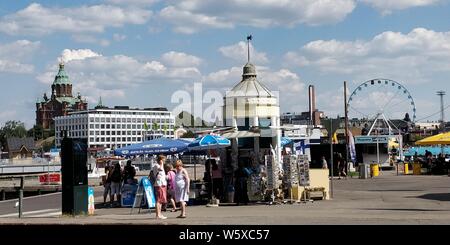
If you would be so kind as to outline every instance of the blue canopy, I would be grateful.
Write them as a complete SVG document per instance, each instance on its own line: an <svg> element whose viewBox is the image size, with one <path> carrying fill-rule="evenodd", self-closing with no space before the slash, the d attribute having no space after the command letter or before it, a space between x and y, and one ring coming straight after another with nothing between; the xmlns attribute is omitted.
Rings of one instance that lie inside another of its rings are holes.
<svg viewBox="0 0 450 245"><path fill-rule="evenodd" d="M206 150L211 149L222 148L230 146L231 144L230 140L227 139L223 137L215 135L209 135L209 134L202 137L197 138L192 142L188 145L189 150Z"/></svg>
<svg viewBox="0 0 450 245"><path fill-rule="evenodd" d="M290 138L286 137L281 137L281 146L283 147L293 142L292 141Z"/></svg>
<svg viewBox="0 0 450 245"><path fill-rule="evenodd" d="M125 156L133 155L152 154L170 154L168 155L180 153L186 151L188 148L189 141L177 139L161 138L157 138L159 139L155 139L148 141L144 141L144 142L131 145L114 150L114 155Z"/></svg>

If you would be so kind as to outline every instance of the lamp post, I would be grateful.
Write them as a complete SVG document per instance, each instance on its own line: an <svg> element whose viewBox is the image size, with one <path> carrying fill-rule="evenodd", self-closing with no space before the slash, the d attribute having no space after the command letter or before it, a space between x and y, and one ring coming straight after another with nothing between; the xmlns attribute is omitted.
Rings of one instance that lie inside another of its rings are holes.
<svg viewBox="0 0 450 245"><path fill-rule="evenodd" d="M333 160L334 162L333 155L333 142L332 138L333 132L333 120L334 119L330 118L330 129L329 133L330 151L330 165L331 171L330 188L330 197L333 198L334 196L333 182L334 180L334 165Z"/></svg>

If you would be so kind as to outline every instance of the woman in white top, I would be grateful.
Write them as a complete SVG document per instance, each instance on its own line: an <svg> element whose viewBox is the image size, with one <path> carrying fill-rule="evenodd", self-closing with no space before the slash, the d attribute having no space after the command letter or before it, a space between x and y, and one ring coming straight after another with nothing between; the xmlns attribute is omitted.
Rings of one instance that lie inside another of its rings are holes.
<svg viewBox="0 0 450 245"><path fill-rule="evenodd" d="M190 180L187 171L183 168L183 164L181 160L177 160L176 163L176 167L175 184L176 182L175 191L175 198L176 202L180 202L181 206L181 214L176 218L186 218L186 203L189 199L189 192Z"/></svg>

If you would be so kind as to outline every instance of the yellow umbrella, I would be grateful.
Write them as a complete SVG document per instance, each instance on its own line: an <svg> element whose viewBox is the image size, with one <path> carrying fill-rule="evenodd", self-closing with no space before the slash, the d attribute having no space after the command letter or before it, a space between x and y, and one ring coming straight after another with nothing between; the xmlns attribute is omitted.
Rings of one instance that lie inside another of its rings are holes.
<svg viewBox="0 0 450 245"><path fill-rule="evenodd" d="M450 145L450 132L446 132L448 133L443 133L428 137L421 140L415 142L416 145Z"/></svg>

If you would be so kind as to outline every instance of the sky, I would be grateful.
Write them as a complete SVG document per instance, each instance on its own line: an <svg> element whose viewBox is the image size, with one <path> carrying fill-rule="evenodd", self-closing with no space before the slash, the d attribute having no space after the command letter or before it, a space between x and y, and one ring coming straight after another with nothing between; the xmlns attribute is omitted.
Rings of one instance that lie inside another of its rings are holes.
<svg viewBox="0 0 450 245"><path fill-rule="evenodd" d="M192 95L192 104L199 103L205 108L210 104L203 94L209 91L219 91L223 94L241 80L242 68L247 61L246 37L251 33L251 62L256 65L259 80L270 89L279 93L281 112L301 112L307 110L307 87L314 84L317 96L317 107L329 116L344 115L343 81L348 81L348 94L352 93L361 83L378 78L390 79L401 84L409 91L411 98L394 87L370 86L355 94L349 112L351 117L373 114L382 110L392 119L412 110L410 102L413 98L416 108L416 116L419 121L439 119L440 101L435 91L444 90L450 95L450 3L446 0L237 0L222 1L202 0L90 0L70 1L66 0L20 1L5 0L0 2L0 123L10 120L22 120L29 128L35 123L35 101L46 93L51 94L50 87L57 72L58 63L62 61L73 85L74 96L79 92L93 108L101 96L104 106L126 105L141 108L163 106L172 109L179 105L172 95L177 91L186 91ZM202 85L202 94L194 93L194 82ZM446 108L450 101L447 94L444 98ZM446 110L448 121L450 110Z"/></svg>

